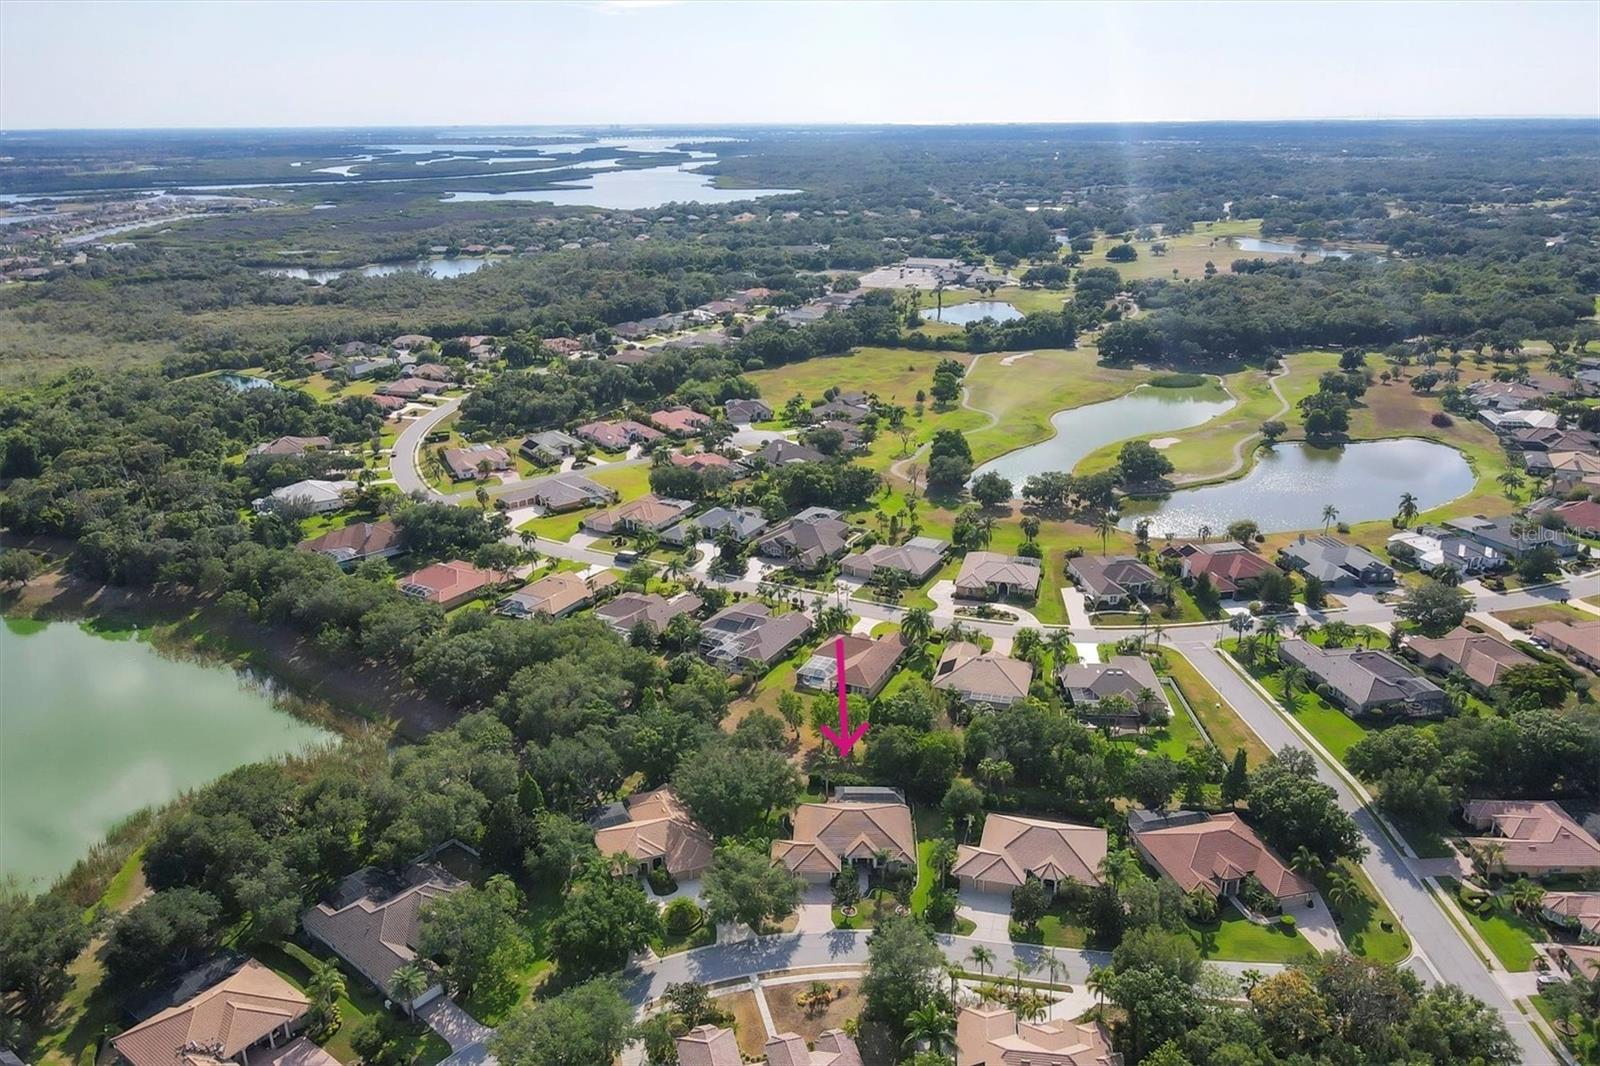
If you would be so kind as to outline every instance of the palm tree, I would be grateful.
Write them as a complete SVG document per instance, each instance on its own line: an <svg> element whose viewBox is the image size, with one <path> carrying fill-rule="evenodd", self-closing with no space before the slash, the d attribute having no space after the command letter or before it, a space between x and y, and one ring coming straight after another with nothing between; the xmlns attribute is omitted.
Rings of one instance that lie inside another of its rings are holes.
<svg viewBox="0 0 1600 1066"><path fill-rule="evenodd" d="M313 1004L325 1009L331 1007L347 994L346 978L342 970L332 961L325 961L315 965L306 985L306 990ZM415 994L420 995L426 986Z"/></svg>
<svg viewBox="0 0 1600 1066"><path fill-rule="evenodd" d="M925 607L914 607L906 612L901 622L901 634L906 644L914 649L924 646L932 636L934 629L931 612Z"/></svg>
<svg viewBox="0 0 1600 1066"><path fill-rule="evenodd" d="M1063 627L1051 630L1046 638L1046 643L1053 656L1057 668L1064 665L1068 650L1072 643L1072 636L1070 630Z"/></svg>
<svg viewBox="0 0 1600 1066"><path fill-rule="evenodd" d="M1013 955L1010 968L1015 979L1015 990L1020 1000L1022 990L1022 979L1026 976L1032 974L1037 968L1037 963L1020 955Z"/></svg>
<svg viewBox="0 0 1600 1066"><path fill-rule="evenodd" d="M1050 977L1051 986L1059 985L1059 975L1066 970L1066 964L1060 960L1053 949L1045 954L1043 963Z"/></svg>
<svg viewBox="0 0 1600 1066"><path fill-rule="evenodd" d="M954 842L946 838L941 837L933 842L929 852L929 863L937 874L937 883L942 884L948 875L949 870L957 858L957 848Z"/></svg>
<svg viewBox="0 0 1600 1066"><path fill-rule="evenodd" d="M1274 615L1266 615L1260 619L1259 627L1262 635L1268 645L1275 642L1283 627L1281 619Z"/></svg>
<svg viewBox="0 0 1600 1066"><path fill-rule="evenodd" d="M1417 517L1419 510L1416 497L1411 492L1406 492L1401 497L1397 515L1399 522L1402 527L1407 525Z"/></svg>
<svg viewBox="0 0 1600 1066"><path fill-rule="evenodd" d="M1326 533L1330 525L1338 518L1339 512L1336 506L1330 503L1323 506L1322 513L1322 518L1324 522L1324 532Z"/></svg>
<svg viewBox="0 0 1600 1066"><path fill-rule="evenodd" d="M1508 499L1515 497L1516 491L1525 484L1525 478L1517 470L1507 470L1496 479L1505 490Z"/></svg>
<svg viewBox="0 0 1600 1066"><path fill-rule="evenodd" d="M1327 896L1333 907L1343 910L1357 903L1363 895L1354 878L1340 869L1330 872Z"/></svg>
<svg viewBox="0 0 1600 1066"><path fill-rule="evenodd" d="M1300 845L1294 852L1291 858L1290 866L1296 871L1309 876L1323 869L1323 863L1318 855L1305 845Z"/></svg>
<svg viewBox="0 0 1600 1066"><path fill-rule="evenodd" d="M954 1050L955 1019L936 1001L930 1001L912 1012L906 1019L907 1034L901 1046L907 1050L919 1047L937 1053Z"/></svg>
<svg viewBox="0 0 1600 1066"><path fill-rule="evenodd" d="M988 968L993 967L996 961L995 953L990 949L980 945L972 948L968 956L978 970L981 979L986 973Z"/></svg>
<svg viewBox="0 0 1600 1066"><path fill-rule="evenodd" d="M1097 1006L1103 1006L1106 994L1114 978L1114 972L1107 966L1096 966L1091 969L1085 984L1086 989L1093 994L1096 1000Z"/></svg>
<svg viewBox="0 0 1600 1066"><path fill-rule="evenodd" d="M1243 971L1240 977L1242 987L1247 995L1266 978L1261 971L1251 968Z"/></svg>
<svg viewBox="0 0 1600 1066"><path fill-rule="evenodd" d="M412 1002L426 991L432 985L432 978L420 964L414 962L397 969L391 976L389 987L391 998L403 1004L408 1015L412 1015Z"/></svg>
<svg viewBox="0 0 1600 1066"><path fill-rule="evenodd" d="M1108 537L1110 532L1115 529L1115 519L1108 511L1100 510L1094 515L1092 521L1093 527L1102 541L1102 556L1106 554Z"/></svg>
<svg viewBox="0 0 1600 1066"><path fill-rule="evenodd" d="M1524 877L1512 885L1508 894L1509 900L1515 910L1524 914L1535 914L1540 908L1545 892L1536 882Z"/></svg>
<svg viewBox="0 0 1600 1066"><path fill-rule="evenodd" d="M1202 544L1206 543L1213 532L1212 527L1207 524L1201 524L1197 530L1197 536Z"/></svg>
<svg viewBox="0 0 1600 1066"><path fill-rule="evenodd" d="M1283 701L1286 707L1292 710L1295 706L1295 699L1298 692L1307 690L1307 675L1303 668L1295 664L1289 664L1282 669L1280 676L1283 692Z"/></svg>

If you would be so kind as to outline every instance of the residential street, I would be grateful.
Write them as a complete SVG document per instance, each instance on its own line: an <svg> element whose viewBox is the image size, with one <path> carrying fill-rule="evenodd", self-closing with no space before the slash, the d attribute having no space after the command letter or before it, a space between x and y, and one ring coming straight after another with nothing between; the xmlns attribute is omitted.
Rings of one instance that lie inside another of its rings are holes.
<svg viewBox="0 0 1600 1066"><path fill-rule="evenodd" d="M1273 751L1288 745L1312 751L1318 760L1320 778L1335 790L1343 807L1352 813L1370 851L1361 865L1402 922L1426 968L1425 976L1457 984L1498 1011L1521 1048L1524 1063L1534 1066L1548 1066L1556 1061L1509 996L1411 870L1403 857L1344 779L1329 766L1327 758L1316 750L1209 645L1181 640L1175 645Z"/></svg>

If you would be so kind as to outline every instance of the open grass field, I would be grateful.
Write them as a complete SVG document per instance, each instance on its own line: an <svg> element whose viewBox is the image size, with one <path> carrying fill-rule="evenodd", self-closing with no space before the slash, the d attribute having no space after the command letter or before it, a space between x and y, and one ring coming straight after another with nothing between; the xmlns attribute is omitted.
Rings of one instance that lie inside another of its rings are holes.
<svg viewBox="0 0 1600 1066"><path fill-rule="evenodd" d="M746 375L760 390L761 395L777 411L791 398L798 393L808 399L819 399L828 388L836 386L844 391L862 391L876 393L882 401L914 406L916 391L931 389L934 368L942 359L951 358L967 366L973 357L965 353L918 351L908 349L864 347L844 355L814 358L771 369L753 371Z"/></svg>
<svg viewBox="0 0 1600 1066"><path fill-rule="evenodd" d="M1359 900L1346 902L1335 910L1339 932L1351 953L1375 961L1393 964L1398 963L1410 954L1411 944L1399 921L1386 905L1360 865L1342 859L1339 866L1346 875L1352 878L1362 893ZM1326 902L1328 897L1329 878L1326 871L1318 871L1313 877Z"/></svg>
<svg viewBox="0 0 1600 1066"><path fill-rule="evenodd" d="M644 463L628 465L610 464L603 466L583 468L580 472L598 483L614 489L620 494L619 503L639 498L649 492L649 465ZM568 540L579 530L582 520L597 509L581 509L577 511L534 518L522 524L518 529L531 531L542 537L564 541Z"/></svg>
<svg viewBox="0 0 1600 1066"><path fill-rule="evenodd" d="M1018 353L991 353L983 355L967 377L970 405L993 416L993 425L967 433L976 463L983 462L1020 447L1050 438L1054 431L1050 418L1058 411L1119 397L1150 378L1148 371L1109 368L1098 365L1098 351L1091 346L1071 350L1043 349L1021 358L1012 358Z"/></svg>

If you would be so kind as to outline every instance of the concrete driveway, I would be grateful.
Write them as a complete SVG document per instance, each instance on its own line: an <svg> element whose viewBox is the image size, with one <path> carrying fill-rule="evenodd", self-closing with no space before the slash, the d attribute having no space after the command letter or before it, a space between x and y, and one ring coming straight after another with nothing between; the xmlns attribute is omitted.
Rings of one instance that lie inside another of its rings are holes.
<svg viewBox="0 0 1600 1066"><path fill-rule="evenodd" d="M832 904L832 895L831 886L824 884L806 884L797 912L798 922L795 932L800 933L830 933L834 928L831 914Z"/></svg>
<svg viewBox="0 0 1600 1066"><path fill-rule="evenodd" d="M981 891L971 887L962 887L959 892L958 915L974 922L975 928L969 935L974 939L984 941L1009 941L1010 901L1005 894Z"/></svg>

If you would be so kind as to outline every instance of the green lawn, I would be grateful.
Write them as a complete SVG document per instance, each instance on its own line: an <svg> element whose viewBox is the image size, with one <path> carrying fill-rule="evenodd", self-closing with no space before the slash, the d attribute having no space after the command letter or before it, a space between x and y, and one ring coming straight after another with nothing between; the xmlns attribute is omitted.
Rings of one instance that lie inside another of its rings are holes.
<svg viewBox="0 0 1600 1066"><path fill-rule="evenodd" d="M1397 963L1409 955L1411 948L1410 942L1400 923L1384 903L1368 877L1358 865L1345 860L1339 864L1343 871L1353 879L1362 892L1362 899L1335 908L1338 929L1342 938L1352 954L1383 963ZM1327 902L1329 880L1326 872L1319 871L1313 879Z"/></svg>
<svg viewBox="0 0 1600 1066"><path fill-rule="evenodd" d="M350 1037L366 1019L382 1012L383 998L367 980L345 968L347 993L339 1002L342 1024L333 1035L319 1041L326 1050L342 1063L358 1063L362 1059L350 1046ZM253 956L302 991L319 956L294 943L285 941L277 945L257 945L251 949ZM444 1040L424 1025L414 1024L402 1050L402 1062L411 1066L431 1066L449 1055L450 1049Z"/></svg>
<svg viewBox="0 0 1600 1066"><path fill-rule="evenodd" d="M1255 925L1230 907L1223 909L1221 920L1205 927L1189 923L1189 932L1205 959L1250 962L1291 962L1314 953L1314 949L1296 932L1291 932L1276 924L1265 927Z"/></svg>
<svg viewBox="0 0 1600 1066"><path fill-rule="evenodd" d="M1521 972L1530 970L1537 955L1533 944L1550 940L1550 933L1537 921L1515 913L1502 897L1494 897L1486 911L1470 908L1460 901L1457 891L1459 883L1451 878L1439 878L1440 885L1454 896L1474 929L1507 970Z"/></svg>
<svg viewBox="0 0 1600 1066"><path fill-rule="evenodd" d="M703 921L699 926L685 934L679 935L667 932L652 941L652 948L658 956L665 956L713 944L716 940L716 927L709 922Z"/></svg>
<svg viewBox="0 0 1600 1066"><path fill-rule="evenodd" d="M1243 749L1246 753L1247 764L1253 768L1265 762L1271 753L1268 748L1185 657L1174 650L1165 650L1164 655L1166 672L1176 684L1220 751L1231 760L1233 751Z"/></svg>
<svg viewBox="0 0 1600 1066"><path fill-rule="evenodd" d="M1265 662L1258 659L1255 665L1245 668L1282 706L1337 759L1342 763L1348 750L1370 732L1369 728L1344 713L1313 692L1296 691L1292 705L1285 701L1281 675L1275 659ZM1221 646L1238 660L1238 641L1230 639L1223 642Z"/></svg>
<svg viewBox="0 0 1600 1066"><path fill-rule="evenodd" d="M619 503L639 498L649 493L649 464L640 463L626 466L613 464L604 466L583 468L578 472L598 483L614 489L620 494ZM517 528L534 532L541 537L565 542L578 532L583 519L599 509L585 509L532 519Z"/></svg>
<svg viewBox="0 0 1600 1066"><path fill-rule="evenodd" d="M1078 916L1058 900L1053 903L1048 913L1040 921L1036 929L1028 930L1012 921L1009 932L1012 942L1058 947L1081 948L1088 946L1089 930L1081 922Z"/></svg>

